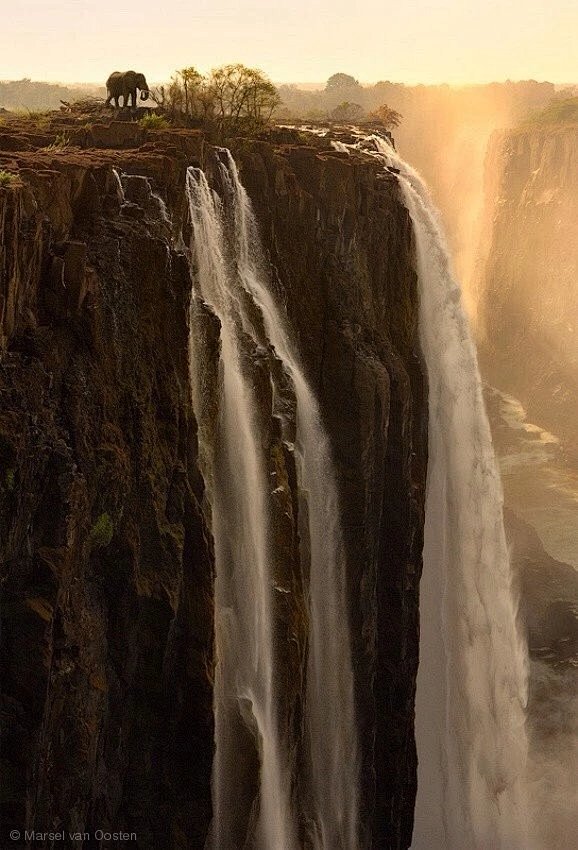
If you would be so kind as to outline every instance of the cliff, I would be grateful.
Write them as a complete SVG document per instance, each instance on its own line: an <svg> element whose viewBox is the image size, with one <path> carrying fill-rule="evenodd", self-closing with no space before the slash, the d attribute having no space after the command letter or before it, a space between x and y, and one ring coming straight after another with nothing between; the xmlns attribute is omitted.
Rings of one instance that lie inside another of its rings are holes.
<svg viewBox="0 0 578 850"><path fill-rule="evenodd" d="M196 426L190 400L188 334L191 287L185 176L187 165L201 166L218 188L213 149L197 131L145 130L133 123L87 122L56 114L43 127L15 121L0 130L0 168L18 176L0 189L1 406L0 411L0 545L3 585L2 676L4 829L136 830L139 847L202 848L211 815L210 775L213 752L212 707L212 540L197 457ZM275 130L263 139L237 142L233 152L258 217L264 247L308 375L317 394L335 457L346 543L358 711L362 728L364 836L368 846L405 849L410 843L415 784L413 708L418 651L418 584L421 568L426 442L425 390L417 347L417 298L410 221L393 178L366 157L338 154L323 140L304 141L296 134ZM208 323L206 364L219 350L218 326ZM280 545L291 551L295 529L280 529Z"/></svg>
<svg viewBox="0 0 578 850"><path fill-rule="evenodd" d="M578 211L578 128L574 125L560 126L530 126L494 135L490 146L486 168L486 218L483 239L487 244L486 254L481 260L477 291L483 371L490 381L519 398L537 422L564 438L568 447L575 452L578 446L578 382L578 236L576 230Z"/></svg>

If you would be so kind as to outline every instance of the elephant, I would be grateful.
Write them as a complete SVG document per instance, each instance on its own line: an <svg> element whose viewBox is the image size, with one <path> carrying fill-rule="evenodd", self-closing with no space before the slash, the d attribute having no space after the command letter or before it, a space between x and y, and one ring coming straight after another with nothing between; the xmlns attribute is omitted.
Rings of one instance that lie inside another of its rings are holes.
<svg viewBox="0 0 578 850"><path fill-rule="evenodd" d="M123 101L123 109L129 106L128 102L130 97L133 109L137 106L137 89L140 89L140 96L141 100L146 100L149 94L149 88L144 74L131 71L122 72L114 71L106 81L107 95L106 105L109 106L114 99L117 108L120 108L120 98L122 95Z"/></svg>

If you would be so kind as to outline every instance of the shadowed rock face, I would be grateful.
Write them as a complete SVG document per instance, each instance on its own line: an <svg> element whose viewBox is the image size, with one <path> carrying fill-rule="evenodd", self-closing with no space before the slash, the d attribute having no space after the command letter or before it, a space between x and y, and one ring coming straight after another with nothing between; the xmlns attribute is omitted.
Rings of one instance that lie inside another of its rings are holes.
<svg viewBox="0 0 578 850"><path fill-rule="evenodd" d="M186 836L200 843L210 816L209 778L212 755L211 689L208 674L212 650L210 541L197 503L202 487L195 464L195 425L188 400L187 319L190 286L187 262L169 248L164 224L121 214L117 184L109 167L73 169L63 156L50 171L36 170L30 184L2 192L3 247L3 290L7 295L3 326L5 348L0 365L1 550L4 585L2 600L3 759L6 765L4 827L44 829L57 827L137 830L143 846L159 846L171 834L174 846L188 846Z"/></svg>
<svg viewBox="0 0 578 850"><path fill-rule="evenodd" d="M349 582L358 708L363 736L363 794L367 811L366 822L376 847L409 847L415 789L415 753L413 739L413 704L418 642L417 591L421 561L426 438L425 429L425 394L417 347L417 294L411 254L411 226L406 209L399 204L396 180L373 163L317 147L285 146L281 151L264 142L235 150L243 181L253 201L276 280L321 407L334 449L349 565Z"/></svg>
<svg viewBox="0 0 578 850"><path fill-rule="evenodd" d="M179 235L189 231L184 188L186 166L201 165L219 188L212 151L198 131L151 131L103 122L79 128L72 117L57 116L48 128L13 122L0 135L0 167L20 173L20 179L0 191L0 305L2 358L0 365L0 554L4 581L2 642L4 821L5 828L125 829L138 832L139 847L202 848L211 816L210 776L213 748L212 709L212 547L209 516L203 516L203 481L197 465L196 424L191 410L188 365L189 265ZM363 847L406 848L410 843L415 784L413 706L418 650L418 584L421 568L426 439L425 390L417 348L417 302L410 220L398 197L397 184L372 161L331 151L328 142L272 132L266 139L237 143L234 154L254 205L278 297L284 303L333 445L347 550L357 707L362 734ZM278 521L279 553L298 572L298 528ZM263 359L263 416L271 416L269 382L283 383L270 357ZM207 319L207 358L217 363L219 326ZM41 150L63 126L76 146L61 150ZM276 459L283 467L296 504L295 478L287 458ZM172 223L164 219L150 188L165 201ZM128 175L121 192L112 167Z"/></svg>

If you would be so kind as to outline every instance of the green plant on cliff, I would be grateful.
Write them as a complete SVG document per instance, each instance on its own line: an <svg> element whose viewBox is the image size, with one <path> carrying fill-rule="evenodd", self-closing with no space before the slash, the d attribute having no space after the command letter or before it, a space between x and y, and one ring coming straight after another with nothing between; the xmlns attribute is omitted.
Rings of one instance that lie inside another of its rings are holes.
<svg viewBox="0 0 578 850"><path fill-rule="evenodd" d="M94 548L103 548L109 545L112 540L114 532L114 526L111 517L107 512L100 514L90 531L90 539L91 543Z"/></svg>
<svg viewBox="0 0 578 850"><path fill-rule="evenodd" d="M5 485L8 492L13 492L15 488L15 471L12 467L6 470L5 479Z"/></svg>
<svg viewBox="0 0 578 850"><path fill-rule="evenodd" d="M56 150L64 150L68 148L71 144L70 137L64 132L57 134L57 135L52 143L44 149L49 151Z"/></svg>
<svg viewBox="0 0 578 850"><path fill-rule="evenodd" d="M169 120L164 116L153 112L151 112L141 118L139 122L144 129L162 129L168 127L170 124Z"/></svg>
<svg viewBox="0 0 578 850"><path fill-rule="evenodd" d="M17 178L16 174L9 172L5 170L0 170L0 187L5 187L10 185L16 182Z"/></svg>

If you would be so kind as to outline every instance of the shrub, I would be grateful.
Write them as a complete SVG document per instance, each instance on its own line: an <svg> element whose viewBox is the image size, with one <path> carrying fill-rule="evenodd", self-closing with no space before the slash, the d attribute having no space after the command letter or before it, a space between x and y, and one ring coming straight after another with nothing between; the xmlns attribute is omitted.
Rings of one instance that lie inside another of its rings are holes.
<svg viewBox="0 0 578 850"><path fill-rule="evenodd" d="M70 146L70 137L64 132L57 134L57 135L52 143L45 148L45 150L64 150Z"/></svg>
<svg viewBox="0 0 578 850"><path fill-rule="evenodd" d="M139 122L144 129L162 129L169 126L169 122L166 117L157 113L151 112L141 118Z"/></svg>
<svg viewBox="0 0 578 850"><path fill-rule="evenodd" d="M17 175L13 173L9 172L5 170L0 170L0 187L8 186L17 181Z"/></svg>
<svg viewBox="0 0 578 850"><path fill-rule="evenodd" d="M44 121L48 118L49 110L34 110L26 109L25 112L26 116L31 120L36 121Z"/></svg>
<svg viewBox="0 0 578 850"><path fill-rule="evenodd" d="M111 518L108 513L101 513L92 527L90 533L90 540L94 548L103 548L109 545L112 540L114 532L114 526Z"/></svg>

